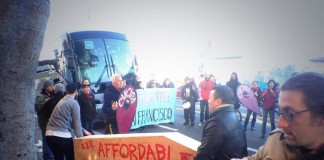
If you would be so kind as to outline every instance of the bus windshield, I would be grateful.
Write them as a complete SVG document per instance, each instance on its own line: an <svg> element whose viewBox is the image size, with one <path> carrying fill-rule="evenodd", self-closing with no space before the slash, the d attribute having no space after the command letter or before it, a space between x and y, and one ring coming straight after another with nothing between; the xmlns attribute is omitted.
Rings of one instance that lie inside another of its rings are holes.
<svg viewBox="0 0 324 160"><path fill-rule="evenodd" d="M73 40L74 44L76 56L76 60L78 68L79 73L79 79L87 78L93 83L97 82L101 74L104 70L104 74L101 78L101 82L106 82L110 80L110 76L115 72L121 74L122 76L127 74L130 70L133 64L132 57L130 53L127 41L112 39L84 39L80 40ZM104 67L108 64L108 70Z"/></svg>

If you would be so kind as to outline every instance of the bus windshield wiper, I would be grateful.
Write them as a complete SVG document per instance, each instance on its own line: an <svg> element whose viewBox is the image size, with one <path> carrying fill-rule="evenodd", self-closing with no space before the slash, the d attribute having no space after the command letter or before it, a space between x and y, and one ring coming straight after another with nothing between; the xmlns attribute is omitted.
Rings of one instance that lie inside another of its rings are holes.
<svg viewBox="0 0 324 160"><path fill-rule="evenodd" d="M116 72L117 71L123 78L123 75L118 68L114 63L113 59L112 58L111 54L109 55L110 57L111 63L112 65L111 66L113 70L114 75Z"/></svg>
<svg viewBox="0 0 324 160"><path fill-rule="evenodd" d="M108 65L106 55L104 55L105 61L105 65L97 81L95 85L95 87L99 87L98 86L101 81L104 74L105 70L107 71L107 75L109 78L108 69Z"/></svg>

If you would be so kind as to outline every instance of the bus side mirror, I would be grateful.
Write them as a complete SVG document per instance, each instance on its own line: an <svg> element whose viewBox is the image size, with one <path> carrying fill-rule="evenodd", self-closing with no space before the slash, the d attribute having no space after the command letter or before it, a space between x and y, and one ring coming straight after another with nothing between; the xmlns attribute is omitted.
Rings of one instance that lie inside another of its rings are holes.
<svg viewBox="0 0 324 160"><path fill-rule="evenodd" d="M66 49L62 51L63 55L68 55L72 52L71 51L70 49Z"/></svg>

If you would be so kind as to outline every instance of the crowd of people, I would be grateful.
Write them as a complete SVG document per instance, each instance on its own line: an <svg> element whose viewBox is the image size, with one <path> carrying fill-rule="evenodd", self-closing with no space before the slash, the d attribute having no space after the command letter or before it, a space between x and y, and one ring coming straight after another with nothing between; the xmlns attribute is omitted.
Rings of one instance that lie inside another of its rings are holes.
<svg viewBox="0 0 324 160"><path fill-rule="evenodd" d="M44 81L43 89L36 99L35 109L37 113L38 123L42 133L42 138L43 142L42 146L43 152L43 159L46 160L54 159L58 160L63 159L72 160L74 159L73 140L73 136L79 137L91 135L93 134L92 129L92 122L96 113L95 108L94 97L90 90L90 86L85 82L81 86L81 88L78 92L78 84L71 83L65 86L60 82L55 79L54 83L48 80ZM74 134L71 134L72 128Z"/></svg>
<svg viewBox="0 0 324 160"><path fill-rule="evenodd" d="M276 88L274 80L268 80L268 88L261 92L256 81L252 82L252 89L257 100L259 106L262 106L263 117L261 138L265 137L267 117L269 113L271 124L271 132L264 145L260 147L256 154L248 156L245 130L248 124L251 111L249 109L243 127L235 114L235 105L236 97L231 87L221 85L214 87L210 93L208 102L209 104L210 117L203 129L201 144L198 148L195 160L237 159L248 160L276 159L289 160L324 160L324 114L324 76L317 73L309 72L294 75L282 84L279 94ZM274 116L275 103L277 98L279 98L278 123L278 128L275 127ZM250 129L254 129L256 115L253 115Z"/></svg>
<svg viewBox="0 0 324 160"><path fill-rule="evenodd" d="M190 102L190 108L184 108L184 125L189 124L189 119L192 127L194 124L194 115L195 105L191 105L200 99L200 121L199 126L203 126L203 131L200 145L197 150L197 154L194 159L196 160L237 159L249 160L274 159L296 159L304 160L313 159L324 160L324 103L323 99L324 95L324 77L318 73L310 72L295 74L282 85L280 90L275 81L271 79L267 82L267 87L262 91L258 85L258 81L253 81L251 87L257 102L258 107L262 108L262 126L260 138L269 137L264 145L260 147L256 154L248 157L247 146L245 131L252 115L251 130L254 130L256 121L257 114L247 107L247 114L242 125L235 112L241 106L237 95L237 89L240 84L237 73L233 72L230 77L230 80L224 85L218 85L213 79L211 80L212 75L206 73L203 80L199 83L198 87L193 83L189 77L185 77L185 83L181 91L181 97L184 103ZM271 131L268 136L266 133L268 114L270 118ZM277 129L274 120L277 106L279 107L277 112L279 119ZM205 106L207 102L207 110Z"/></svg>
<svg viewBox="0 0 324 160"><path fill-rule="evenodd" d="M249 159L324 159L324 100L324 77L318 73L310 72L296 74L283 83L279 91L274 80L269 80L267 88L262 91L258 85L258 81L253 81L251 85L259 107L262 108L262 128L260 138L269 137L255 155L248 157L246 136L245 131L249 123L251 114L252 118L250 130L254 130L257 114L248 108L243 125L235 112L241 106L236 91L240 83L237 73L233 72L228 82L224 85L217 84L213 75L205 74L203 79L197 85L193 77L185 77L180 97L188 105L184 110L184 125L195 126L195 110L196 102L200 101L200 114L198 126L203 128L201 143L197 150L197 154L194 159L199 160L240 158ZM96 111L94 94L90 87L89 79L83 79L80 87L76 84L70 83L66 87L57 81L55 85L51 81L45 80L43 89L36 99L35 109L37 113L39 126L42 132L43 144L43 159L74 159L73 144L73 136L80 137L94 134L92 130ZM121 90L126 84L122 76L116 74L111 77L112 83L108 85L104 92L104 101L102 109L106 116L105 127L106 134L119 134L116 117L117 103ZM146 84L146 88L175 88L174 83L167 77L160 85L154 78ZM133 84L136 89L143 88L143 82L136 76ZM266 136L267 116L270 115L271 133ZM275 115L275 109L279 106L278 114L279 120L276 127L274 119ZM70 134L72 129L74 134Z"/></svg>

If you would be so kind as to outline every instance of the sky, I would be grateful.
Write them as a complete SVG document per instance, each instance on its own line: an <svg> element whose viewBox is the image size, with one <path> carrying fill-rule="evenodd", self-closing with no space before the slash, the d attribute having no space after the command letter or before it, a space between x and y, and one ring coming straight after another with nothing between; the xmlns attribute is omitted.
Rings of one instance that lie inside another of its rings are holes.
<svg viewBox="0 0 324 160"><path fill-rule="evenodd" d="M281 67L287 65L295 65L298 71L315 71L324 73L324 63L309 62L309 58L324 57L324 1L318 0L271 0L265 1L245 0L200 0L138 0L134 1L120 0L51 0L51 10L40 59L52 59L54 55L52 51L59 46L61 41L60 36L66 32L84 30L107 30L125 34L129 38L132 53L138 57L140 74L146 78L153 74L157 77L170 77L174 79L182 79L185 75L197 76L199 67L202 63L206 71L215 75L218 80L224 83L228 80L232 72L237 72L240 77L250 77L258 71L268 72L274 67ZM225 59L230 57L238 57L235 59Z"/></svg>

